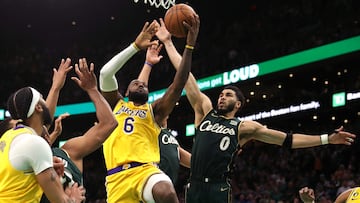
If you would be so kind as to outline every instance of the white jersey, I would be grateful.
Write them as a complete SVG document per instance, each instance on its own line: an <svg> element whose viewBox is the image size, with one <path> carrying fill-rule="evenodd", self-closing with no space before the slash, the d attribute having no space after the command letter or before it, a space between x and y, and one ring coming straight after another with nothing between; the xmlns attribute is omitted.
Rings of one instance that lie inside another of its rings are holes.
<svg viewBox="0 0 360 203"><path fill-rule="evenodd" d="M48 168L53 167L53 162L51 149L48 143L41 137L37 135L29 134L21 134L16 137L12 142L10 146L9 153L9 159L13 167L18 170L23 171L27 173L33 173L36 175Z"/></svg>

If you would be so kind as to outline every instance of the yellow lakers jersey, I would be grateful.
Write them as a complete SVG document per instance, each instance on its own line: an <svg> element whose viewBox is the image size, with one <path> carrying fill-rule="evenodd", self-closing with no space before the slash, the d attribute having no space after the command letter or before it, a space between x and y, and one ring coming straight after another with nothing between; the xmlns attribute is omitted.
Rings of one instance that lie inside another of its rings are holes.
<svg viewBox="0 0 360 203"><path fill-rule="evenodd" d="M11 164L9 158L9 151L10 145L13 139L19 135L26 133L31 134L35 134L32 130L24 126L22 126L15 129L11 129L4 133L0 140L0 172L1 176L0 181L0 203L14 202L25 203L39 202L43 192L40 186L37 182L35 175L32 171L26 172L15 169Z"/></svg>
<svg viewBox="0 0 360 203"><path fill-rule="evenodd" d="M106 166L108 170L127 163L134 162L148 163L153 162L159 162L160 158L159 152L158 137L161 129L155 121L151 105L149 103L139 106L135 106L133 102L127 102L120 100L115 107L113 111L114 114L118 123L117 127L103 144L103 149Z"/></svg>
<svg viewBox="0 0 360 203"><path fill-rule="evenodd" d="M355 187L357 188L354 188L347 199L346 203L360 203L360 187Z"/></svg>

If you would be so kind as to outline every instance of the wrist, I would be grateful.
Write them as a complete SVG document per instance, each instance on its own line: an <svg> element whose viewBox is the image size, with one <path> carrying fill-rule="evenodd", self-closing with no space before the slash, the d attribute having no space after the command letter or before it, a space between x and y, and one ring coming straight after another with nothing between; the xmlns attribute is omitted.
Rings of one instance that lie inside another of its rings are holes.
<svg viewBox="0 0 360 203"><path fill-rule="evenodd" d="M62 87L54 85L50 87L50 91L58 92L61 91Z"/></svg>
<svg viewBox="0 0 360 203"><path fill-rule="evenodd" d="M320 135L321 146L322 145L330 144L329 143L329 135L327 134L324 134Z"/></svg>
<svg viewBox="0 0 360 203"><path fill-rule="evenodd" d="M145 61L144 65L146 65L152 68L154 64L153 64L149 62Z"/></svg>
<svg viewBox="0 0 360 203"><path fill-rule="evenodd" d="M194 50L194 46L187 44L186 43L185 48L190 50Z"/></svg>
<svg viewBox="0 0 360 203"><path fill-rule="evenodd" d="M135 42L132 43L133 47L137 50L135 51L140 51L140 49L136 44Z"/></svg>

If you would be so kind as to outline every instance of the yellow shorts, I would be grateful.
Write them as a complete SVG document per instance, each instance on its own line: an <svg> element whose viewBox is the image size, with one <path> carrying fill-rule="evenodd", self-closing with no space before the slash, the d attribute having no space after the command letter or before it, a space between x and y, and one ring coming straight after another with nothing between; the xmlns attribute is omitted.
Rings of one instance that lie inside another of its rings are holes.
<svg viewBox="0 0 360 203"><path fill-rule="evenodd" d="M158 169L155 165L148 163L150 164L145 164L137 167L128 169L108 176L106 178L107 202L110 203L119 203L117 202L126 203L139 203L139 201L142 201L142 194L143 188L146 182L150 176L157 173L161 173L160 169Z"/></svg>

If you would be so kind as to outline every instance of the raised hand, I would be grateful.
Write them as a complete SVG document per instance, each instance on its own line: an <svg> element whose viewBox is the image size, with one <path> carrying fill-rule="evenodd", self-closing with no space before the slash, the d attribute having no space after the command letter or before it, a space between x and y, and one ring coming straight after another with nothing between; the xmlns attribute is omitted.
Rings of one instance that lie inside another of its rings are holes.
<svg viewBox="0 0 360 203"><path fill-rule="evenodd" d="M195 13L193 18L191 18L191 25L187 23L185 22L187 21L183 21L184 26L186 27L188 31L187 38L187 45L194 46L196 46L195 45L199 31L200 23L200 19L198 15L196 14Z"/></svg>
<svg viewBox="0 0 360 203"><path fill-rule="evenodd" d="M56 119L54 123L55 123L54 129L50 135L49 136L49 141L50 145L52 145L60 134L62 133L62 120L70 116L70 114L68 113L64 113L62 114Z"/></svg>
<svg viewBox="0 0 360 203"><path fill-rule="evenodd" d="M67 74L73 67L70 64L72 59L68 58L66 60L62 59L58 68L58 69L53 68L53 72L52 85L46 99L46 104L49 109L50 115L52 116L54 115L58 100L60 92L64 85L66 80ZM48 128L51 126L45 126Z"/></svg>
<svg viewBox="0 0 360 203"><path fill-rule="evenodd" d="M146 55L146 62L147 62L154 65L155 64L159 63L159 62L163 57L164 56L160 55L159 54L163 46L161 43L159 46L158 40L155 40L156 44L154 44L149 47L148 47Z"/></svg>
<svg viewBox="0 0 360 203"><path fill-rule="evenodd" d="M89 68L87 63L86 58L81 58L83 59L79 59L79 64L75 64L75 71L78 77L72 77L70 78L80 86L84 91L88 91L92 89L97 89L97 81L96 76L94 72L94 64L92 63L90 64L90 68Z"/></svg>
<svg viewBox="0 0 360 203"><path fill-rule="evenodd" d="M64 164L60 158L53 156L53 165L54 165L53 167L59 177L62 177L64 174L65 167Z"/></svg>
<svg viewBox="0 0 360 203"><path fill-rule="evenodd" d="M156 20L153 20L150 24L147 22L145 23L142 30L137 37L135 41L135 45L140 49L144 50L157 42L153 41L151 41L151 40L159 28L160 25L159 24Z"/></svg>
<svg viewBox="0 0 360 203"><path fill-rule="evenodd" d="M160 22L160 26L157 32L156 33L157 38L161 41L161 42L166 43L166 42L171 40L171 34L167 29L165 25L164 21L161 17L159 20Z"/></svg>
<svg viewBox="0 0 360 203"><path fill-rule="evenodd" d="M76 203L85 202L86 197L85 196L86 191L84 187L83 186L79 186L78 183L74 183L74 184L70 186L65 188L65 193Z"/></svg>
<svg viewBox="0 0 360 203"><path fill-rule="evenodd" d="M337 129L330 135L329 135L328 139L330 144L340 144L351 145L356 137L356 135L342 130L344 130L343 126L342 125L341 127Z"/></svg>
<svg viewBox="0 0 360 203"><path fill-rule="evenodd" d="M67 60L62 59L58 68L59 69L54 68L53 71L52 88L55 88L60 89L64 86L66 79L67 74L73 67L69 64L71 64L71 59L69 58L65 59Z"/></svg>
<svg viewBox="0 0 360 203"><path fill-rule="evenodd" d="M314 190L310 188L306 187L299 189L299 195L301 199L304 203L313 203L315 199L315 197Z"/></svg>

